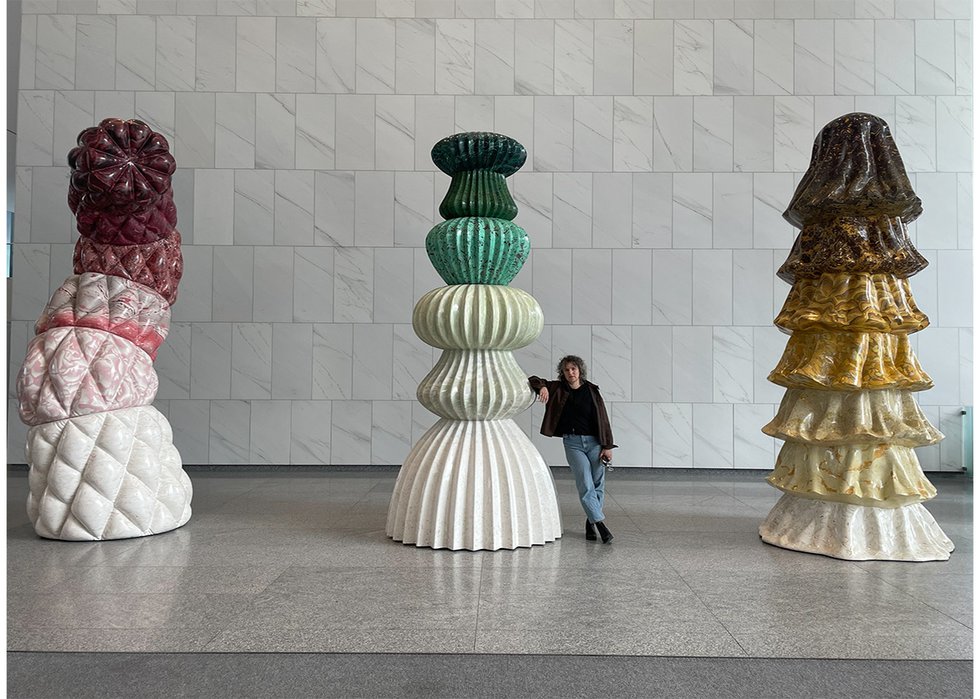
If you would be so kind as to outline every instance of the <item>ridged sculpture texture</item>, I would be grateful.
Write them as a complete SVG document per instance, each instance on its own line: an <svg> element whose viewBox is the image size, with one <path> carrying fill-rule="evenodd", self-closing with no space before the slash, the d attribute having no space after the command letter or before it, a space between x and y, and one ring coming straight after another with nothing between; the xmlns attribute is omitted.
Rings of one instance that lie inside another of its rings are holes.
<svg viewBox="0 0 980 699"><path fill-rule="evenodd" d="M768 482L785 492L759 529L763 541L787 548L853 560L874 559L920 561L948 559L954 546L922 504L937 493L922 471L913 448L936 443L943 438L921 411L912 393L934 385L914 356L908 335L927 327L928 319L916 306L907 279L929 264L912 245L905 227L922 212L886 122L871 114L855 113L842 116L826 125L816 139L809 168L783 217L801 230L778 276L793 286L774 323L791 337L769 380L787 389L776 416L762 431L785 442Z"/></svg>
<svg viewBox="0 0 980 699"><path fill-rule="evenodd" d="M74 250L74 273L54 293L39 318L17 381L20 417L29 427L26 456L30 467L28 513L38 535L52 539L97 540L139 537L167 531L185 524L191 516L192 487L173 442L169 421L152 406L159 383L152 363L167 334L183 266L170 180L176 166L166 139L139 120L105 119L98 126L83 130L68 157L71 174L68 198L80 235Z"/></svg>
<svg viewBox="0 0 980 699"><path fill-rule="evenodd" d="M431 262L447 285L428 292L417 302L413 315L413 329L424 342L444 352L417 390L419 402L440 418L415 445L400 470L388 511L386 532L395 540L422 547L477 550L511 549L550 542L562 535L553 477L541 456L512 418L532 405L534 397L511 351L531 344L543 330L543 314L536 300L524 291L507 286L525 263L530 249L527 233L512 221L518 210L504 180L523 165L527 152L517 141L497 133L460 133L439 141L432 150L432 160L453 179L439 211L446 220L433 227L424 242Z"/></svg>

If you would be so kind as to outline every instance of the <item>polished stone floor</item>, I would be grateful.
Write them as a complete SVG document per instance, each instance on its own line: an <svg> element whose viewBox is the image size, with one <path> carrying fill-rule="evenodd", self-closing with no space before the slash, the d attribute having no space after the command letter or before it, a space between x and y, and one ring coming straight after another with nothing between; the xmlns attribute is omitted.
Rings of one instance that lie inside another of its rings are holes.
<svg viewBox="0 0 980 699"><path fill-rule="evenodd" d="M157 537L97 543L56 542L36 538L25 514L26 472L8 473L8 650L94 652L345 652L611 655L955 660L972 658L972 480L959 476L931 476L940 494L928 507L958 547L948 563L848 562L771 547L759 541L756 527L779 496L757 473L614 470L608 478L607 521L616 538L608 547L584 540L582 515L567 470L555 472L566 533L559 542L524 550L474 553L418 549L389 541L383 531L395 471L237 472L192 471L194 516L186 527Z"/></svg>

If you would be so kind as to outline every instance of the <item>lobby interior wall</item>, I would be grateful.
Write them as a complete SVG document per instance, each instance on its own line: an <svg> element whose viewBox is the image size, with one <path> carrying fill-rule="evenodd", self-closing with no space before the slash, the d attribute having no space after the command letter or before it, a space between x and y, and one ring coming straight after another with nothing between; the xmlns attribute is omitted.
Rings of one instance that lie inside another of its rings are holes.
<svg viewBox="0 0 980 699"><path fill-rule="evenodd" d="M449 182L427 155L435 141L458 130L495 130L512 136L528 147L527 165L509 180L532 244L531 258L513 283L539 299L548 323L539 341L515 355L528 374L550 375L565 353L583 355L610 406L620 465L702 468L770 468L779 444L759 431L774 414L783 390L765 381L786 342L771 322L790 288L774 276L796 234L782 217L821 126L842 113L867 110L888 120L925 211L909 232L931 265L910 280L916 300L933 324L911 340L935 387L916 396L946 441L917 451L926 471L961 469L960 408L972 401L972 3L968 0L678 0L155 0L36 0L23 3L19 72L15 229L10 319L8 462L22 464L26 429L17 421L13 384L35 320L52 292L70 273L75 232L66 201L66 155L79 131L108 116L144 119L169 137L178 163L175 188L186 267L171 331L156 361L161 383L156 406L168 416L186 464L399 464L434 418L415 401L415 389L439 355L416 338L409 323L415 299L441 284L422 247ZM559 441L537 436L542 410L538 405L517 418L551 464L565 464Z"/></svg>

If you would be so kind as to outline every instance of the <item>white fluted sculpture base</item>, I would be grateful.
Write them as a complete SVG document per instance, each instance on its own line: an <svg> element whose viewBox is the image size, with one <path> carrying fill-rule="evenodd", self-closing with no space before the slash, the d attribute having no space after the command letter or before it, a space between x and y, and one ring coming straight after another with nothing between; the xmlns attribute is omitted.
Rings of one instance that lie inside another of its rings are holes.
<svg viewBox="0 0 980 699"><path fill-rule="evenodd" d="M421 547L474 550L512 549L548 543L560 537L562 532L554 481L550 471L535 447L513 420L463 421L440 419L416 444L399 472L388 511L386 534L395 540Z"/></svg>
<svg viewBox="0 0 980 699"><path fill-rule="evenodd" d="M930 561L948 560L954 545L923 505L918 503L896 508L880 508L819 500L784 494L760 526L759 532L763 541L780 547L848 560Z"/></svg>

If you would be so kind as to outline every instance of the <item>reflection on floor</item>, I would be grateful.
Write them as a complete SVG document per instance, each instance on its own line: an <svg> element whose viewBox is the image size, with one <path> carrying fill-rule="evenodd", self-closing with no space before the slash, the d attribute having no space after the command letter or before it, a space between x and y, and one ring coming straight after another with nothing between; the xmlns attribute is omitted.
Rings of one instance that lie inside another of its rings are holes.
<svg viewBox="0 0 980 699"><path fill-rule="evenodd" d="M240 473L192 472L194 517L186 527L157 537L100 543L57 542L37 539L25 515L26 473L8 473L8 649L15 651L512 653L785 658L972 659L972 479L931 475L940 495L927 506L958 548L946 563L848 562L773 548L758 540L757 527L780 494L762 481L762 473L616 470L609 475L606 513L616 540L609 546L584 540L584 520L567 469L555 472L566 534L558 543L523 550L473 553L418 549L391 542L384 534L386 510L395 478L394 470Z"/></svg>

